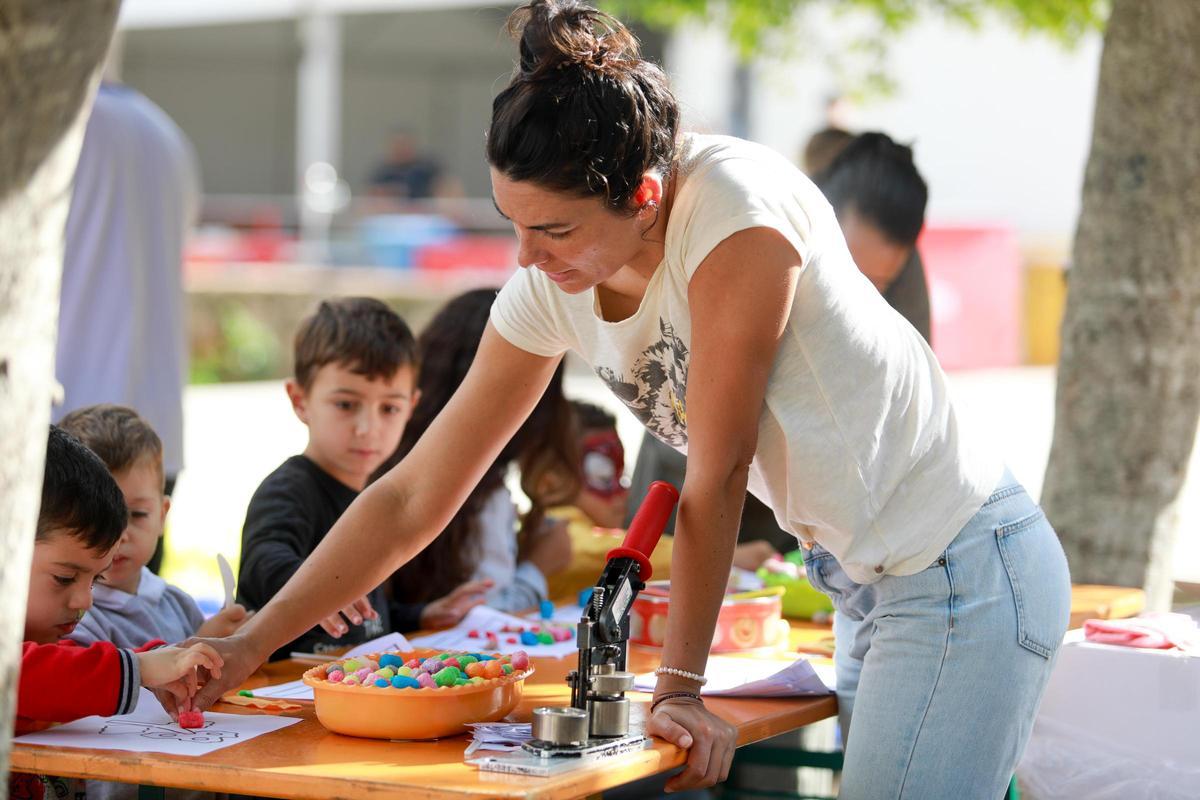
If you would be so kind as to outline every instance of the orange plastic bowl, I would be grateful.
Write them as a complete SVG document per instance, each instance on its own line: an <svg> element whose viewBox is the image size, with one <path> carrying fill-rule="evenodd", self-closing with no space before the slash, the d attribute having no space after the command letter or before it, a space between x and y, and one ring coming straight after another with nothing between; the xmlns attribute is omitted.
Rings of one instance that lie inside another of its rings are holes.
<svg viewBox="0 0 1200 800"><path fill-rule="evenodd" d="M303 676L303 682L313 688L316 714L322 725L336 733L367 738L428 740L464 733L467 723L501 720L517 706L523 694L523 680L535 672L532 667L479 685L410 689L352 686L330 683L326 678L326 669L336 661L307 670ZM404 658L427 658L445 651L420 650L397 654ZM377 661L380 654L369 654L369 658Z"/></svg>

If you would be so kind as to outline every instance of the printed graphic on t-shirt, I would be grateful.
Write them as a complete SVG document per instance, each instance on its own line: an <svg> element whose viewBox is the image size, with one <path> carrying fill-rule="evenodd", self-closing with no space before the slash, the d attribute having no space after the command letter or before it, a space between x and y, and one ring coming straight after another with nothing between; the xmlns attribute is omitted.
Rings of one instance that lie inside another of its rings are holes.
<svg viewBox="0 0 1200 800"><path fill-rule="evenodd" d="M632 378L627 378L623 372L604 366L596 366L597 374L653 435L673 447L687 444L685 397L686 391L689 352L687 346L676 334L672 325L660 318L660 340L647 348L635 360L632 366Z"/></svg>

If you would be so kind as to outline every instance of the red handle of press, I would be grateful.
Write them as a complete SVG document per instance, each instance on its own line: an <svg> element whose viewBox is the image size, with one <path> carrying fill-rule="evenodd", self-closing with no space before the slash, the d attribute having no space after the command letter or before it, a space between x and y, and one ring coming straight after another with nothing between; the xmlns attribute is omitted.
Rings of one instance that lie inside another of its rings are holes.
<svg viewBox="0 0 1200 800"><path fill-rule="evenodd" d="M639 563L639 579L647 582L653 574L649 558L661 537L670 516L679 498L679 491L672 485L662 480L651 483L646 496L631 522L621 546L613 549L607 555L608 560L620 557L632 558Z"/></svg>

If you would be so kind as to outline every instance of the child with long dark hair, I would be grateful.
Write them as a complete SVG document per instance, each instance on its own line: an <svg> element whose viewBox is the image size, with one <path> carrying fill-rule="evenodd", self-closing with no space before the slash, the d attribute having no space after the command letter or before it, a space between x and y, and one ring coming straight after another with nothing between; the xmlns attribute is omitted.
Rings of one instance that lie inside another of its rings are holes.
<svg viewBox="0 0 1200 800"><path fill-rule="evenodd" d="M562 392L561 364L536 407L468 496L463 505L433 542L393 575L391 586L393 597L404 602L424 603L467 581L489 579L495 583L486 600L491 607L510 611L532 607L548 597L547 577L567 567L572 552L564 523L545 519L545 509L567 501L579 488L574 465L578 461L569 405ZM422 367L417 386L421 397L394 456L380 468L380 475L408 454L461 385L475 357L497 293L493 288L467 292L449 301L418 338L418 352ZM518 522L513 500L505 484L506 471L515 463L522 477L521 487L532 505ZM552 480L525 480L532 475L560 476Z"/></svg>

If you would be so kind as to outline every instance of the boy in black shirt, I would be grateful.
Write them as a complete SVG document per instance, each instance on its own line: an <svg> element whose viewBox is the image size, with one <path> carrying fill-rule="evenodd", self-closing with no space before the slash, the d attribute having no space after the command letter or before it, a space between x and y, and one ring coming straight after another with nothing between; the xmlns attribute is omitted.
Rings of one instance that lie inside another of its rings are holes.
<svg viewBox="0 0 1200 800"><path fill-rule="evenodd" d="M247 608L260 609L282 588L364 487L369 476L396 448L417 399L415 341L406 323L383 303L369 298L347 298L323 302L314 314L302 322L294 343L294 378L285 385L295 414L309 429L309 441L304 453L290 458L264 480L251 499L243 529L238 598ZM391 603L381 586L274 653L272 659L285 658L290 651L327 652L358 644L390 631L452 625L482 600L489 583L473 582L458 587L445 596L428 604Z"/></svg>

